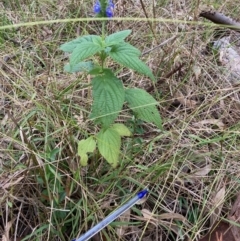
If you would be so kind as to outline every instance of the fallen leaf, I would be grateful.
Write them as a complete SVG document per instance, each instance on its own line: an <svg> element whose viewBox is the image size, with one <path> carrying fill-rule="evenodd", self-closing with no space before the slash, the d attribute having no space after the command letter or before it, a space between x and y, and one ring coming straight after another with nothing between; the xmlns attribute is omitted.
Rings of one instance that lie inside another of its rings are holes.
<svg viewBox="0 0 240 241"><path fill-rule="evenodd" d="M15 180L11 180L9 183L5 183L2 187L3 189L7 189L13 186L15 186L25 177L21 176L23 177L19 177Z"/></svg>
<svg viewBox="0 0 240 241"><path fill-rule="evenodd" d="M180 229L178 225L171 221L165 221L165 219L171 219L178 220L184 222L185 225L190 228L190 227L185 217L180 214L176 213L164 213L159 215L155 215L150 211L147 209L142 209L141 212L145 220L146 221L154 225L154 226L161 225L165 227L167 227L173 232L177 234L179 234L179 231ZM188 237L188 234L185 235Z"/></svg>
<svg viewBox="0 0 240 241"><path fill-rule="evenodd" d="M228 218L235 223L232 223L231 230L232 233L235 238L236 241L240 241L240 210L240 193L239 193L235 201Z"/></svg>
<svg viewBox="0 0 240 241"><path fill-rule="evenodd" d="M200 127L198 126L203 126L208 124L217 126L219 129L223 129L225 127L224 123L220 120L216 119L206 119L201 121L200 121L193 124L195 126Z"/></svg>
<svg viewBox="0 0 240 241"><path fill-rule="evenodd" d="M5 126L9 118L7 113L1 121L1 126Z"/></svg>
<svg viewBox="0 0 240 241"><path fill-rule="evenodd" d="M184 96L182 92L178 90L174 97L176 99L183 105L189 108L194 108L197 104L197 102L193 100L189 99L185 96Z"/></svg>
<svg viewBox="0 0 240 241"><path fill-rule="evenodd" d="M199 66L195 65L193 67L193 72L195 76L196 80L198 80L200 75L201 75L201 68Z"/></svg>
<svg viewBox="0 0 240 241"><path fill-rule="evenodd" d="M152 216L154 216L154 214L152 212L146 209L142 209L141 212L145 220L145 221L149 222L154 225L157 226L158 224L158 220Z"/></svg>
<svg viewBox="0 0 240 241"><path fill-rule="evenodd" d="M154 215L152 212L146 209L142 209L141 212L143 216L145 219L157 221L157 219L153 217Z"/></svg>
<svg viewBox="0 0 240 241"><path fill-rule="evenodd" d="M213 213L211 215L210 220L210 224L213 225L216 221L220 215L222 209L225 196L225 186L221 188L212 199L212 203Z"/></svg>
<svg viewBox="0 0 240 241"><path fill-rule="evenodd" d="M207 165L202 168L197 169L193 174L195 176L199 177L203 177L207 175L211 170L212 165L210 164Z"/></svg>
<svg viewBox="0 0 240 241"><path fill-rule="evenodd" d="M159 220L166 219L173 219L183 221L183 222L187 220L186 219L183 215L176 213L166 213L158 215L157 219Z"/></svg>
<svg viewBox="0 0 240 241"><path fill-rule="evenodd" d="M150 211L146 209L142 209L141 211L144 218L146 219L155 225L159 225L158 224L163 222L161 221L167 219L171 219L178 220L184 222L186 221L186 219L183 215L176 213L164 213L159 215L155 215Z"/></svg>
<svg viewBox="0 0 240 241"><path fill-rule="evenodd" d="M230 229L230 224L226 222L222 221L221 221L214 224L212 229L208 232L208 234L199 240L197 241L238 241L240 240L235 240Z"/></svg>

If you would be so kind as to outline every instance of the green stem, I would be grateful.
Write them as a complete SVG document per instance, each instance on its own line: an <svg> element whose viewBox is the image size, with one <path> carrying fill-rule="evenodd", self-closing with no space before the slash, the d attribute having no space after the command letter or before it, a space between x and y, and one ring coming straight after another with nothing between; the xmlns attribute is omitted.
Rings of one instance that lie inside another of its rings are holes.
<svg viewBox="0 0 240 241"><path fill-rule="evenodd" d="M100 54L100 56L101 64L100 62L102 70L104 69L104 53L103 50Z"/></svg>
<svg viewBox="0 0 240 241"><path fill-rule="evenodd" d="M106 33L106 20L102 20L102 41L104 42L105 37ZM103 15L102 16L106 15L105 14L106 9L107 5L107 1L105 0L100 0L100 2L102 10L101 10ZM100 55L101 63L102 70L104 68L104 64L106 56L105 52L103 50Z"/></svg>
<svg viewBox="0 0 240 241"><path fill-rule="evenodd" d="M105 38L106 26L106 22L104 19L102 22L102 40L103 42ZM102 70L104 68L104 64L106 56L104 51L102 51L101 56L101 64Z"/></svg>
<svg viewBox="0 0 240 241"><path fill-rule="evenodd" d="M106 22L106 20L103 20L102 23L102 38L104 41L105 36Z"/></svg>

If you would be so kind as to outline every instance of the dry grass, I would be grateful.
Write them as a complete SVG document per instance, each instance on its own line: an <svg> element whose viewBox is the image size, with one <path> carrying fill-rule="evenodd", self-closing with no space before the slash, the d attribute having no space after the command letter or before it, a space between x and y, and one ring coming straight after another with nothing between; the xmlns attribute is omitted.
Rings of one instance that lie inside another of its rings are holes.
<svg viewBox="0 0 240 241"><path fill-rule="evenodd" d="M121 237L117 233L116 225L106 228L102 234L110 240L198 240L211 226L213 217L220 218L226 216L239 189L239 117L239 85L233 85L228 82L215 56L206 53L206 45L213 40L214 26L199 24L191 20L205 21L196 18L199 10L198 1L163 1L152 8L152 1L143 1L148 18L160 17L171 21L144 22L136 19L129 21L112 21L107 24L109 32L132 28L133 33L128 40L144 52L170 39L164 46L153 50L142 56L159 80L154 89L148 79L133 72L109 62L109 65L116 69L125 86L138 86L150 90L160 104L159 110L163 118L164 132L159 132L154 125L132 122L130 113L126 110L121 113L120 120L128 120L128 125L136 130L134 139L124 141L120 165L116 170L112 170L105 161L96 154L91 159L87 168L79 167L77 152L77 140L84 138L90 133L95 133L98 129L87 119L91 106L91 99L88 94L89 77L79 74L71 75L63 72L63 65L69 59L58 49L59 45L81 34L100 34L98 22L92 20L92 3L87 1L54 1L54 5L47 1L33 2L26 0L0 2L0 16L5 19L3 24L74 18L89 18L84 22L70 22L38 25L21 27L0 32L0 117L1 121L0 140L0 186L0 234L3 240L71 240L87 230L119 205L134 192L142 187L148 186L150 193L149 198L142 204L133 208L129 222ZM121 17L144 18L145 14L139 1L125 1L119 0L116 4L116 16ZM231 1L205 1L233 18L240 6L235 6L233 13ZM225 192L221 200L216 201L216 195L223 187ZM142 209L150 211L154 216L144 216ZM163 214L167 214L166 218L161 218ZM99 235L95 240L101 240Z"/></svg>

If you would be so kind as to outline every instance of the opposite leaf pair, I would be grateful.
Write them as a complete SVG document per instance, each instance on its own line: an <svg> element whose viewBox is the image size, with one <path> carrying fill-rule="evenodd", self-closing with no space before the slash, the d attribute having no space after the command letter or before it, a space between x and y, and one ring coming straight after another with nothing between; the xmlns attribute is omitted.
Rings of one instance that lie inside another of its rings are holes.
<svg viewBox="0 0 240 241"><path fill-rule="evenodd" d="M128 129L124 124L115 124L110 128L106 130L102 129L96 136L97 137L91 136L85 140L83 140L79 141L78 146L78 154L81 158L80 162L82 166L86 166L87 165L88 157L87 153L93 153L96 148L96 143L97 143L100 154L114 167L116 167L118 163L119 156L121 143L121 137L124 136L131 136L131 132Z"/></svg>
<svg viewBox="0 0 240 241"><path fill-rule="evenodd" d="M104 63L105 59L109 56L114 60L120 64L124 66L134 70L149 77L154 81L155 79L151 71L147 65L139 59L141 53L138 49L124 41L127 36L131 33L131 30L125 30L110 35L104 38L96 35L86 35L64 44L60 48L62 51L71 53L70 60L70 64L65 67L65 70L72 73L75 72L85 71L88 72L95 69L101 69ZM101 60L100 66L96 64L91 61L85 62L80 62L83 60L95 55L95 54L99 56Z"/></svg>
<svg viewBox="0 0 240 241"><path fill-rule="evenodd" d="M97 76L92 80L93 92L93 101L92 112L89 118L94 119L96 124L100 124L102 127L107 128L113 123L119 114L123 106L125 100L129 106L138 118L143 120L147 122L152 122L162 129L162 124L160 116L156 106L158 103L152 96L145 91L141 89L136 88L132 88L124 89L122 82L108 69L104 69L102 74Z"/></svg>

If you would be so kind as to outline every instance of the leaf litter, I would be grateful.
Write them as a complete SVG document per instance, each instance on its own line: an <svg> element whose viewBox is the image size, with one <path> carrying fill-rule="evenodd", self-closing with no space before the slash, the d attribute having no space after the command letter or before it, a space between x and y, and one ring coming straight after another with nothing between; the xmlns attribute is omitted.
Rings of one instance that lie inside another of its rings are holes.
<svg viewBox="0 0 240 241"><path fill-rule="evenodd" d="M220 219L216 220L212 226L212 228L205 237L202 238L198 241L239 241L240 239L240 194L239 192L236 199L228 216L227 219L223 220ZM223 193L223 187L217 194L215 198L215 200L220 200L224 194Z"/></svg>

